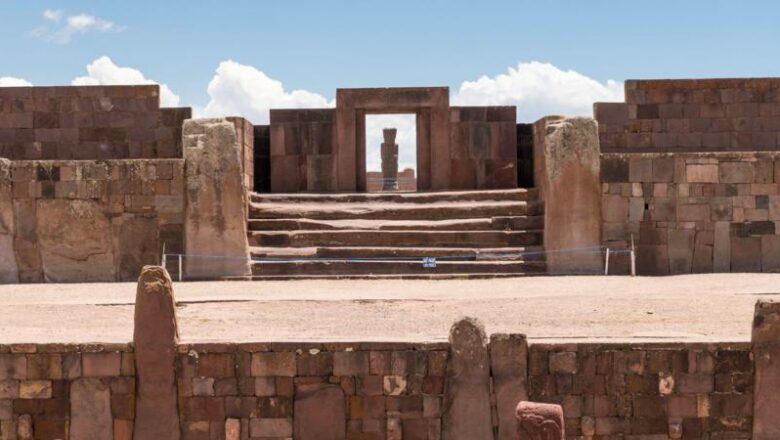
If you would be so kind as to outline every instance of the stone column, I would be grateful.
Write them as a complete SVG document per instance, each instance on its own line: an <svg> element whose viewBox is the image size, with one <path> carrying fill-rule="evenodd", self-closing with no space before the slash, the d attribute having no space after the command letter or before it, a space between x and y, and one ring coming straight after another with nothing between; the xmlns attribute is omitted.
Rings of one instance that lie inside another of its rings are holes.
<svg viewBox="0 0 780 440"><path fill-rule="evenodd" d="M251 274L247 229L248 191L244 184L241 163L241 146L238 142L234 125L225 119L185 120L183 128L183 144L185 159L185 189L186 193L184 237L185 261L185 274L188 279L212 279L230 276L245 276Z"/></svg>
<svg viewBox="0 0 780 440"><path fill-rule="evenodd" d="M155 266L144 266L138 280L134 319L134 337L136 376L136 415L134 427L134 440L151 440L164 439L179 440L180 430L177 402L177 389L175 369L175 360L177 351L178 335L174 294L170 277L164 268Z"/></svg>
<svg viewBox="0 0 780 440"><path fill-rule="evenodd" d="M6 159L0 158L0 284L5 283L19 283L18 270L14 248L14 236L15 232L14 221L13 196L11 176L11 170L12 162Z"/></svg>
<svg viewBox="0 0 780 440"><path fill-rule="evenodd" d="M780 303L759 300L755 307L752 334L752 347L755 371L754 376L753 440L772 440L780 438L780 382Z"/></svg>
<svg viewBox="0 0 780 440"><path fill-rule="evenodd" d="M597 123L591 118L578 117L568 118L553 116L538 121L534 127L534 156L535 182L544 205L544 243L548 273L599 273L604 269L601 254L597 249L601 244L601 208L600 155Z"/></svg>
<svg viewBox="0 0 780 440"><path fill-rule="evenodd" d="M484 326L476 319L467 317L455 322L451 328L449 338L451 355L447 367L442 425L442 440L461 440L492 439L493 435L490 396L490 363Z"/></svg>
<svg viewBox="0 0 780 440"><path fill-rule="evenodd" d="M519 402L528 399L527 380L528 347L525 335L519 334L493 334L490 338L490 356L493 390L496 400L496 410L498 421L498 431L497 440L515 440L517 433L517 422L515 413Z"/></svg>
<svg viewBox="0 0 780 440"><path fill-rule="evenodd" d="M381 145L382 175L383 180L382 191L398 191L398 146L395 142L397 131L395 128L384 128L383 133L384 141Z"/></svg>
<svg viewBox="0 0 780 440"><path fill-rule="evenodd" d="M560 405L524 401L519 403L516 414L518 422L516 440L565 440L563 411Z"/></svg>

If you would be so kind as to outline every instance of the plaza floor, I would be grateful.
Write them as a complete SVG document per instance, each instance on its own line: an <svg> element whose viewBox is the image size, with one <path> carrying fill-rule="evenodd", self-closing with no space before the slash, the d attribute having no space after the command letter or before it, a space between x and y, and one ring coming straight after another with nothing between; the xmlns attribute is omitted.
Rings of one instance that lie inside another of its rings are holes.
<svg viewBox="0 0 780 440"><path fill-rule="evenodd" d="M247 282L174 282L182 342L231 341L239 342L302 341L444 341L453 320L465 315L476 316L484 322L488 333L501 332L526 333L532 342L628 342L649 341L668 342L749 341L754 304L759 299L780 298L780 274L711 274L664 277L533 277L473 280L362 280ZM37 342L127 342L131 340L135 283L0 285L0 343Z"/></svg>

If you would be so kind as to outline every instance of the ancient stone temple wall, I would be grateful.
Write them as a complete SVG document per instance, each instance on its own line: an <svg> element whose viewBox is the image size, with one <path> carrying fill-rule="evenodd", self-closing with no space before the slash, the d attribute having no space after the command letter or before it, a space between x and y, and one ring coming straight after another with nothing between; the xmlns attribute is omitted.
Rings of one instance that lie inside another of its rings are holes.
<svg viewBox="0 0 780 440"><path fill-rule="evenodd" d="M780 79L724 79L711 80L626 81L626 103L600 103L595 105L595 115L599 123L602 158L602 199L603 243L613 248L626 248L633 237L637 247L637 269L640 274L668 274L698 272L780 271L780 83ZM615 271L625 273L628 267L627 257L615 260Z"/></svg>

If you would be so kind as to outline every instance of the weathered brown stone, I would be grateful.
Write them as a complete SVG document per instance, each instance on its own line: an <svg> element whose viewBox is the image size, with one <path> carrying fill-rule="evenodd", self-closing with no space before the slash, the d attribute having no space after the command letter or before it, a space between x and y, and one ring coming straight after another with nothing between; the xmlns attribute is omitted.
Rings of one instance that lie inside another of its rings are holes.
<svg viewBox="0 0 780 440"><path fill-rule="evenodd" d="M525 335L515 334L493 334L490 338L490 350L491 372L494 393L496 397L496 409L498 420L498 431L497 440L516 439L516 424L515 411L519 402L528 399L528 395L526 379L528 374L528 347Z"/></svg>
<svg viewBox="0 0 780 440"><path fill-rule="evenodd" d="M176 347L178 336L175 307L175 300L171 280L166 270L160 267L145 266L139 276L135 307L134 330L134 339L137 388L134 440L171 439L176 440L180 437L175 370Z"/></svg>
<svg viewBox="0 0 780 440"><path fill-rule="evenodd" d="M185 249L186 254L185 269L187 278L196 279L249 275L250 271L249 264L249 248L247 240L247 214L248 194L242 178L241 146L238 142L234 125L225 119L185 120L183 131L186 168Z"/></svg>
<svg viewBox="0 0 780 440"><path fill-rule="evenodd" d="M780 409L780 395L777 391L780 387L780 303L760 300L756 303L751 340L755 365L753 411L753 423L752 438L756 440L767 440L780 438L780 418L776 417Z"/></svg>
<svg viewBox="0 0 780 440"><path fill-rule="evenodd" d="M70 420L69 439L76 440L109 439L113 438L113 422L111 410L111 394L108 385L100 379L94 378L81 378L71 382L70 393Z"/></svg>
<svg viewBox="0 0 780 440"><path fill-rule="evenodd" d="M293 432L294 438L304 440L334 440L346 438L346 404L342 387L334 385L310 384L296 387L294 407L294 428Z"/></svg>
<svg viewBox="0 0 780 440"><path fill-rule="evenodd" d="M535 176L545 207L544 244L547 255L547 268L549 273L592 273L600 271L603 266L600 254L592 252L571 252L571 250L598 247L601 239L601 205L600 162L597 125L591 118L547 118L535 123L535 160L541 160L540 155L544 156L543 165L537 166L538 172ZM626 219L628 211L627 200L618 214Z"/></svg>
<svg viewBox="0 0 780 440"><path fill-rule="evenodd" d="M492 428L490 396L490 364L483 324L473 318L463 318L452 325L449 337L451 348L451 355L447 367L444 407L442 423L442 435L444 439L459 440L486 439L492 438L493 433Z"/></svg>
<svg viewBox="0 0 780 440"><path fill-rule="evenodd" d="M13 245L15 233L11 175L11 161L0 158L0 283L15 283L19 281L17 264Z"/></svg>
<svg viewBox="0 0 780 440"><path fill-rule="evenodd" d="M560 405L523 401L518 404L516 411L516 415L518 422L516 440L565 440L563 411Z"/></svg>

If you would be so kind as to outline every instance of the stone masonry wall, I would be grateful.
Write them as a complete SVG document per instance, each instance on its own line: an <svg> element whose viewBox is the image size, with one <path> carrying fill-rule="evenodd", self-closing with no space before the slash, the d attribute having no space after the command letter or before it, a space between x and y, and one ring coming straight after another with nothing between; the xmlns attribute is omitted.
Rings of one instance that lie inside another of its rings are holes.
<svg viewBox="0 0 780 440"><path fill-rule="evenodd" d="M567 438L615 439L620 438L655 439L679 438L692 439L749 439L752 431L753 383L753 364L750 345L746 344L558 344L532 344L529 350L529 396L531 400L561 404L563 409Z"/></svg>
<svg viewBox="0 0 780 440"><path fill-rule="evenodd" d="M780 153L762 152L732 153L602 154L602 200L603 244L613 248L626 248L632 235L637 246L637 269L639 274L673 274L697 272L780 272ZM625 258L613 260L614 273L625 273L629 264Z"/></svg>
<svg viewBox="0 0 780 440"><path fill-rule="evenodd" d="M159 264L163 243L168 253L181 252L182 246L184 197L183 192L183 159L164 159L148 160L136 159L99 161L12 161L10 177L13 190L13 210L16 227L13 244L18 268L18 277L21 282L117 281L135 279L144 264Z"/></svg>
<svg viewBox="0 0 780 440"><path fill-rule="evenodd" d="M191 117L191 108L159 108L159 85L144 85L139 86L70 86L48 87L14 87L0 88L0 156L13 160L78 160L144 158L182 158L181 129L184 120Z"/></svg>
<svg viewBox="0 0 780 440"><path fill-rule="evenodd" d="M335 170L336 164L335 109L298 109L294 110L270 110L270 131L270 184L272 192L331 191L336 189L336 177Z"/></svg>
<svg viewBox="0 0 780 440"><path fill-rule="evenodd" d="M625 81L625 103L597 103L594 108L595 116L599 123L602 152L633 152L652 151L658 152L711 151L747 151L776 150L780 144L780 78L750 78L746 79L643 80Z"/></svg>
<svg viewBox="0 0 780 440"><path fill-rule="evenodd" d="M104 345L22 344L0 346L0 438L25 440L34 438L44 440L90 438L122 440L131 440L135 408L135 373L132 349L128 344Z"/></svg>

